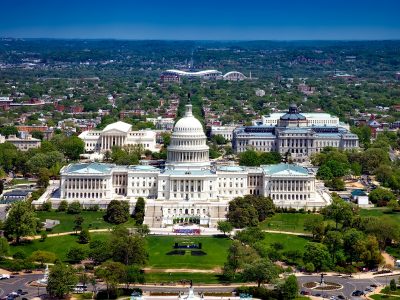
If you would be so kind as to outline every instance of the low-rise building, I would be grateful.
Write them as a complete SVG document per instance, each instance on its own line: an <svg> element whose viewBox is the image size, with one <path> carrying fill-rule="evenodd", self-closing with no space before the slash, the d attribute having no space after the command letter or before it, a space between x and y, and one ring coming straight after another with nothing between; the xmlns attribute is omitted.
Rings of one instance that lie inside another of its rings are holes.
<svg viewBox="0 0 400 300"><path fill-rule="evenodd" d="M239 126L233 125L229 125L225 126L211 126L211 130L210 135L212 136L216 135L220 135L224 137L226 140L231 141L233 136L233 131Z"/></svg>
<svg viewBox="0 0 400 300"><path fill-rule="evenodd" d="M102 130L92 130L83 132L78 136L85 142L85 152L103 152L111 150L115 146L123 147L126 146L133 146L137 145L142 146L146 150L154 152L160 151L156 144L156 132L149 130L132 131L132 125L121 121L119 121L108 125Z"/></svg>
<svg viewBox="0 0 400 300"><path fill-rule="evenodd" d="M27 134L20 138L15 135L10 135L7 139L6 137L5 142L8 142L12 144L22 151L26 151L33 148L39 148L41 144L41 140L39 139L33 138L31 135Z"/></svg>

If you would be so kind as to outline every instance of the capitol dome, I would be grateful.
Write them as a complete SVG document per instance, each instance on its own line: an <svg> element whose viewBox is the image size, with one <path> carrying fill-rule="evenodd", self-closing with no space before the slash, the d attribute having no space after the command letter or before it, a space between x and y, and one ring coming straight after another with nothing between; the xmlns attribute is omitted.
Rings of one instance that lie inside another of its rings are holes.
<svg viewBox="0 0 400 300"><path fill-rule="evenodd" d="M188 104L186 107L185 115L176 123L171 137L171 141L168 147L166 167L170 169L202 169L210 167L209 154L209 148L207 144L207 139L204 133L202 125L198 119L193 116L192 109L192 105Z"/></svg>
<svg viewBox="0 0 400 300"><path fill-rule="evenodd" d="M204 135L203 128L203 127L199 120L193 116L192 111L192 105L188 104L190 105L186 105L186 107L185 116L179 120L177 122L174 127L174 133L199 133L203 135Z"/></svg>

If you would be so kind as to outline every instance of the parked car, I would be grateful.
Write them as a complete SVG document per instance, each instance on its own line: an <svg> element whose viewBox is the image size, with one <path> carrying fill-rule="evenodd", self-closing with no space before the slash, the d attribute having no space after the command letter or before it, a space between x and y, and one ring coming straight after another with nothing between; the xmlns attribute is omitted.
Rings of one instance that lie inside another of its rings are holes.
<svg viewBox="0 0 400 300"><path fill-rule="evenodd" d="M0 276L0 280L6 279L10 279L10 275L8 274L1 274Z"/></svg>
<svg viewBox="0 0 400 300"><path fill-rule="evenodd" d="M310 295L310 292L302 290L300 293L302 295Z"/></svg>
<svg viewBox="0 0 400 300"><path fill-rule="evenodd" d="M354 291L352 294L352 296L359 297L365 294L363 293L365 292L358 290Z"/></svg>

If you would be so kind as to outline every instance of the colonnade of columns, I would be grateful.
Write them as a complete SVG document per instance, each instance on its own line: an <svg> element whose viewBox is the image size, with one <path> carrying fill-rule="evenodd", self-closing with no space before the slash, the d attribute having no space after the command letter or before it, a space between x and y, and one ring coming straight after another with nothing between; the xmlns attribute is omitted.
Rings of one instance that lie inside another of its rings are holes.
<svg viewBox="0 0 400 300"><path fill-rule="evenodd" d="M208 154L208 150L206 151L186 152L180 152L182 151L177 152L173 152L173 151L168 152L168 160L170 161L183 162L200 162L207 161L209 158Z"/></svg>
<svg viewBox="0 0 400 300"><path fill-rule="evenodd" d="M114 146L119 146L121 147L125 145L126 136L107 136L103 135L105 136L101 136L101 146L102 150L109 150Z"/></svg>
<svg viewBox="0 0 400 300"><path fill-rule="evenodd" d="M180 192L184 193L191 192L202 192L204 189L204 180L197 180L189 179L191 180L183 179L172 179L174 180L170 180L170 191L173 192Z"/></svg>
<svg viewBox="0 0 400 300"><path fill-rule="evenodd" d="M315 187L313 181L303 180L272 180L270 184L270 188L271 192L288 192L305 191L310 192L314 191Z"/></svg>
<svg viewBox="0 0 400 300"><path fill-rule="evenodd" d="M106 180L104 179L88 178L82 179L84 178L69 178L71 179L66 179L64 183L65 184L65 188L70 189L75 189L79 190L86 189L101 189L106 187Z"/></svg>

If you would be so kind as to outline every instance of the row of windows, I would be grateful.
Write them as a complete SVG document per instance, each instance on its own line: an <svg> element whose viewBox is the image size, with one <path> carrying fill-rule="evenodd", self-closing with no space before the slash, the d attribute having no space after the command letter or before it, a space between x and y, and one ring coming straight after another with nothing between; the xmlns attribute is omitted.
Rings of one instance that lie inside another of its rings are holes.
<svg viewBox="0 0 400 300"><path fill-rule="evenodd" d="M83 192L85 193L67 193L67 197L70 198L83 198L98 199L96 198L101 199L103 195L103 193L89 193Z"/></svg>

